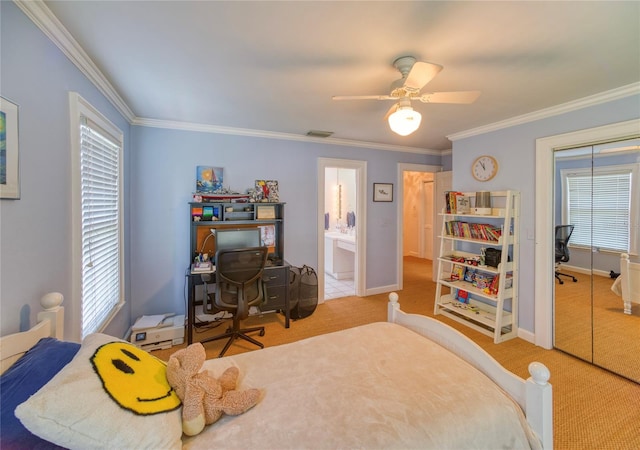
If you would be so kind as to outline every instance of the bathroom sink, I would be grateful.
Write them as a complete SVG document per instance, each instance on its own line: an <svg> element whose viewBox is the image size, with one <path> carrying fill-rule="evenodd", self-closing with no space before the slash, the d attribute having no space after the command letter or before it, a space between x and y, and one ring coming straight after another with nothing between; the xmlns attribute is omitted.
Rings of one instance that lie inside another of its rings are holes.
<svg viewBox="0 0 640 450"><path fill-rule="evenodd" d="M331 232L325 232L325 238L344 241L346 242L355 243L356 239L356 235L354 234L342 233L333 231Z"/></svg>

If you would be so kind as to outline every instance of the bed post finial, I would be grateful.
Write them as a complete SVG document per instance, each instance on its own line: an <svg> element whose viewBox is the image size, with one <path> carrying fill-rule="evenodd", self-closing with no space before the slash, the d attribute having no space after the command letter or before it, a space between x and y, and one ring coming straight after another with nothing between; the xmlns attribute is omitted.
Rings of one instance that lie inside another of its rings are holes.
<svg viewBox="0 0 640 450"><path fill-rule="evenodd" d="M546 385L550 377L550 372L548 368L543 364L539 362L532 362L528 367L529 372L534 382L539 385Z"/></svg>
<svg viewBox="0 0 640 450"><path fill-rule="evenodd" d="M38 313L37 317L38 323L48 319L51 323L51 336L59 339L63 339L64 331L64 307L60 306L63 303L64 297L60 292L51 292L46 294L40 299L40 303L44 310Z"/></svg>
<svg viewBox="0 0 640 450"><path fill-rule="evenodd" d="M526 416L528 421L540 439L544 449L553 449L553 441L552 386L548 382L550 375L549 369L543 364L539 362L532 362L529 366L529 372L531 376L526 382Z"/></svg>
<svg viewBox="0 0 640 450"><path fill-rule="evenodd" d="M40 303L44 310L52 310L61 305L64 299L63 295L58 292L51 292L46 294L41 298Z"/></svg>
<svg viewBox="0 0 640 450"><path fill-rule="evenodd" d="M387 321L392 323L395 322L395 318L396 312L397 311L399 310L400 306L398 302L398 294L395 292L391 292L388 297L389 298L388 309L388 316Z"/></svg>

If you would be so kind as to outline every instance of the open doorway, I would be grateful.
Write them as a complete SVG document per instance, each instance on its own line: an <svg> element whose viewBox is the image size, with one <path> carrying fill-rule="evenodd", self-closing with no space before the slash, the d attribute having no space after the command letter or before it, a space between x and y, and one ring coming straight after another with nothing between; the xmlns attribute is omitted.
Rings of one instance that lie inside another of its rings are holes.
<svg viewBox="0 0 640 450"><path fill-rule="evenodd" d="M365 291L366 267L365 243L366 239L366 161L319 158L318 171L318 294L320 302L331 299L352 295L363 296Z"/></svg>
<svg viewBox="0 0 640 450"><path fill-rule="evenodd" d="M434 181L434 173L405 171L403 175L404 198L403 205L403 221L404 225L403 240L403 256L412 256L424 259L432 259L433 247L433 234L434 230L433 223Z"/></svg>
<svg viewBox="0 0 640 450"><path fill-rule="evenodd" d="M435 194L437 190L435 173L441 171L441 166L398 163L398 203L397 207L398 225L397 248L398 252L397 259L397 282L399 291L403 288L404 264L404 256L411 246L410 242L415 239L415 253L421 258L433 259L433 235L437 234L435 230ZM405 188L405 179L409 181ZM430 249L432 254L426 256ZM407 246L404 245L407 239ZM426 242L427 238L431 242Z"/></svg>
<svg viewBox="0 0 640 450"><path fill-rule="evenodd" d="M356 170L351 168L331 167L325 167L325 221L324 225L325 247L324 255L325 259L324 269L325 277L324 286L325 300L355 295L355 264L357 235L355 226L356 222Z"/></svg>

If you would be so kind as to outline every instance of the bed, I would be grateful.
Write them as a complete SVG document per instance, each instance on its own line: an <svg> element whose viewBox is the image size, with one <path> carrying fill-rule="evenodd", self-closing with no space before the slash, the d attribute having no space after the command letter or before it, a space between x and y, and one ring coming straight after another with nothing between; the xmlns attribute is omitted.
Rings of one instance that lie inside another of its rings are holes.
<svg viewBox="0 0 640 450"><path fill-rule="evenodd" d="M620 257L620 274L615 280L611 288L613 292L622 297L625 314L631 314L631 304L634 303L640 304L640 263L635 262L631 262L628 254L622 253Z"/></svg>
<svg viewBox="0 0 640 450"><path fill-rule="evenodd" d="M476 344L454 329L434 319L401 311L396 293L391 293L388 307L388 321L365 325L288 344L207 361L204 367L217 375L232 364L240 369L240 388L255 387L261 389L261 398L256 406L239 416L225 416L195 437L182 436L179 408L156 414L132 414L105 397L103 383L96 381L96 370L87 369L87 358L108 343L119 343L118 339L104 335L90 335L80 344L60 341L63 307L51 304L39 317L40 323L30 331L2 338L0 348L3 363L2 388L3 428L1 448L10 448L18 441L18 447L56 448L55 444L72 448L235 448L239 449L364 448L549 448L553 447L552 394L548 369L536 361L529 366L530 378L524 380L508 371ZM25 376L19 372L26 364L33 392L21 392L17 399L7 397L21 389ZM27 428L10 436L12 442L5 442L8 408L16 411L11 429ZM50 345L68 346L59 361ZM46 343L45 351L37 350Z"/></svg>

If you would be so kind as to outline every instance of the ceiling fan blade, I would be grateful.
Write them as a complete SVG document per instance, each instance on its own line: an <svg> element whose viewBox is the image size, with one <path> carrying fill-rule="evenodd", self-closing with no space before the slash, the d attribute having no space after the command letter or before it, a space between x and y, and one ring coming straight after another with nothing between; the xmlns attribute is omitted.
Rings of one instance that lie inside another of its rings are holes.
<svg viewBox="0 0 640 450"><path fill-rule="evenodd" d="M407 91L412 91L417 92L437 75L443 68L441 65L418 61L414 64L406 78L404 86Z"/></svg>
<svg viewBox="0 0 640 450"><path fill-rule="evenodd" d="M384 121L387 122L390 115L397 111L399 108L400 104L398 103L396 103L388 110L384 117Z"/></svg>
<svg viewBox="0 0 640 450"><path fill-rule="evenodd" d="M472 103L480 96L481 92L479 91L458 91L454 92L444 92L426 93L411 99L418 100L425 103L440 103L463 104L468 104Z"/></svg>
<svg viewBox="0 0 640 450"><path fill-rule="evenodd" d="M335 100L397 100L397 97L393 97L389 95L364 95L360 96L333 96L332 99Z"/></svg>

